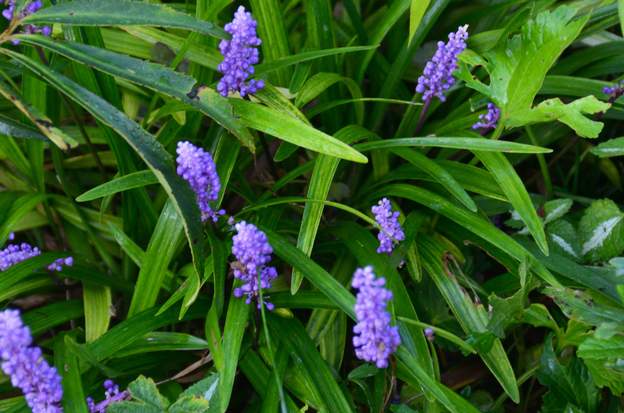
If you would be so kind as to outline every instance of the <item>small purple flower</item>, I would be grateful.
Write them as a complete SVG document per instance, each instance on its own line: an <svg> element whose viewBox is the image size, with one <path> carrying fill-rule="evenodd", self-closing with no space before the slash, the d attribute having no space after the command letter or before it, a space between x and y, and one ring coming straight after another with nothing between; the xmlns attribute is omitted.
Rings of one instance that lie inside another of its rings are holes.
<svg viewBox="0 0 624 413"><path fill-rule="evenodd" d="M459 27L457 31L449 34L447 43L439 41L437 45L437 50L431 60L427 62L422 75L419 77L416 91L422 94L423 101L430 101L434 96L439 98L443 103L446 99L444 92L447 90L455 83L455 79L452 74L457 68L458 55L466 48L466 40L468 37L468 25L464 25Z"/></svg>
<svg viewBox="0 0 624 413"><path fill-rule="evenodd" d="M376 278L372 266L356 269L352 281L352 286L359 290L356 298L355 311L357 322L353 329L354 334L353 341L356 355L359 359L376 364L377 368L384 368L388 366L388 358L401 343L398 327L390 325L391 317L387 310L387 304L392 298L392 292L385 288L385 281L384 277Z"/></svg>
<svg viewBox="0 0 624 413"><path fill-rule="evenodd" d="M424 334L427 339L427 340L431 342L435 340L435 331L430 327L428 327L424 329Z"/></svg>
<svg viewBox="0 0 624 413"><path fill-rule="evenodd" d="M252 300L257 298L261 289L267 289L271 287L272 280L277 277L277 271L274 267L266 266L271 260L271 255L273 250L267 239L266 234L258 229L255 225L242 221L234 225L237 233L233 238L232 254L235 256L237 261L231 264L234 276L244 282L242 286L234 290L234 296L238 298L247 295L246 303L249 304ZM268 310L272 310L274 308L273 304L263 300ZM258 277L260 281L258 285Z"/></svg>
<svg viewBox="0 0 624 413"><path fill-rule="evenodd" d="M71 257L61 258L60 258L56 260L51 264L47 267L49 271L61 271L63 268L63 266L73 266L73 257L69 256Z"/></svg>
<svg viewBox="0 0 624 413"><path fill-rule="evenodd" d="M43 2L40 0L35 0L26 3L22 10L18 14L17 18L21 19L36 12L43 7ZM43 26L41 27L33 25L24 25L23 32L28 34L39 33L49 37L52 31L50 26ZM8 7L2 11L2 16L11 22L15 16L16 7L15 0L9 0ZM19 44L19 40L12 40L12 44Z"/></svg>
<svg viewBox="0 0 624 413"><path fill-rule="evenodd" d="M210 153L205 151L201 148L195 146L187 141L178 142L177 149L177 174L187 181L195 193L198 205L201 212L202 223L211 218L216 223L218 216L224 214L225 210L214 211L209 204L217 200L221 186L214 161Z"/></svg>
<svg viewBox="0 0 624 413"><path fill-rule="evenodd" d="M477 130L481 129L483 130L487 130L496 128L500 115L500 111L498 107L491 102L487 104L487 112L479 115L479 121L472 126L472 129Z"/></svg>
<svg viewBox="0 0 624 413"><path fill-rule="evenodd" d="M224 58L217 68L223 75L217 86L217 91L226 98L230 92L239 92L243 97L249 94L253 94L264 87L264 80L247 80L254 72L254 64L259 63L259 52L257 47L261 45L261 39L257 37L256 31L257 23L253 18L250 12L246 12L244 7L240 6L235 13L233 21L225 26L224 30L232 35L231 40L222 40L219 45L220 51Z"/></svg>
<svg viewBox="0 0 624 413"><path fill-rule="evenodd" d="M33 413L61 413L63 410L60 404L63 394L60 376L55 368L50 366L44 358L40 348L32 345L32 338L29 328L23 325L19 312L15 310L5 310L0 313L0 351L1 369L9 377L13 386L20 389L24 394L27 403Z"/></svg>
<svg viewBox="0 0 624 413"><path fill-rule="evenodd" d="M611 86L608 86L604 87L602 91L607 95L611 95L609 97L609 102L614 102L620 97L624 94L624 82L621 81L616 83Z"/></svg>
<svg viewBox="0 0 624 413"><path fill-rule="evenodd" d="M129 398L130 395L128 391L121 392L118 385L111 381L113 380L108 379L104 381L103 386L105 390L105 399L99 403L96 404L92 397L87 397L86 401L90 413L105 413L109 405Z"/></svg>
<svg viewBox="0 0 624 413"><path fill-rule="evenodd" d="M378 237L380 244L376 251L379 253L384 253L391 254L395 245L404 240L405 236L403 231L398 221L399 212L393 212L390 201L386 198L382 198L375 207L374 205L371 209L377 223L380 227L380 231Z"/></svg>
<svg viewBox="0 0 624 413"><path fill-rule="evenodd" d="M27 243L23 243L19 244L10 244L0 251L0 271L4 271L16 264L33 257L40 255L41 251L37 247L33 247Z"/></svg>

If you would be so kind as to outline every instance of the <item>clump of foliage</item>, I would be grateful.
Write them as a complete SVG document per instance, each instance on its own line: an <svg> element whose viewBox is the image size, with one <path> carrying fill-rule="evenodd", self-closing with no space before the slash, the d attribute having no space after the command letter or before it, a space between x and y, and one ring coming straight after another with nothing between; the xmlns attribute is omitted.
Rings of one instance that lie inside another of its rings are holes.
<svg viewBox="0 0 624 413"><path fill-rule="evenodd" d="M5 0L0 31L0 244L0 412L153 413L296 412L474 412L615 413L624 411L624 229L621 174L624 145L618 121L624 118L623 5L615 0L557 1L259 0L233 4L227 1Z"/></svg>

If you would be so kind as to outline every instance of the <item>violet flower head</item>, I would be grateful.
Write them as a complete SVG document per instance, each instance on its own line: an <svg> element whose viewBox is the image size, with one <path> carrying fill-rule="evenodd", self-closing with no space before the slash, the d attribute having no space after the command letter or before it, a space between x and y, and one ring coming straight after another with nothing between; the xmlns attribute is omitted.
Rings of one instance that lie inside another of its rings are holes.
<svg viewBox="0 0 624 413"><path fill-rule="evenodd" d="M226 98L230 92L239 92L243 97L249 94L253 94L264 87L264 80L247 80L254 72L254 65L259 62L259 54L258 47L261 43L261 39L256 34L257 23L252 16L250 12L246 12L244 7L240 6L234 14L234 19L224 27L225 31L231 34L232 38L228 40L222 40L219 45L219 49L224 58L222 62L218 65L218 69L223 75L217 86L217 91Z"/></svg>
<svg viewBox="0 0 624 413"><path fill-rule="evenodd" d="M215 223L219 216L224 214L225 210L214 211L209 204L217 200L221 186L214 161L210 153L205 151L201 148L195 146L187 141L178 142L176 151L178 155L176 160L177 164L177 174L187 181L195 193L198 205L201 212L202 223L211 218Z"/></svg>
<svg viewBox="0 0 624 413"><path fill-rule="evenodd" d="M602 89L603 93L610 96L609 97L609 102L614 102L620 97L624 94L624 82L621 81L616 83L611 86L607 86Z"/></svg>
<svg viewBox="0 0 624 413"><path fill-rule="evenodd" d="M472 126L472 130L484 130L495 129L497 125L498 121L500 117L500 110L495 104L491 102L487 104L487 112L483 114L479 115L479 121Z"/></svg>
<svg viewBox="0 0 624 413"><path fill-rule="evenodd" d="M372 266L356 269L352 281L352 286L359 290L356 298L355 311L357 322L353 329L354 334L353 341L356 355L359 359L376 364L377 368L384 368L388 366L388 359L401 343L398 327L390 325L391 317L387 309L387 304L392 298L392 292L385 288L385 281L384 277L376 278Z"/></svg>
<svg viewBox="0 0 624 413"><path fill-rule="evenodd" d="M10 244L0 251L0 271L4 271L18 263L41 254L41 252L38 247L33 247L27 243L22 243L20 244Z"/></svg>
<svg viewBox="0 0 624 413"><path fill-rule="evenodd" d="M273 249L269 243L265 233L258 229L255 225L242 221L234 225L237 233L233 238L232 254L235 256L237 261L231 264L234 276L244 282L242 286L234 290L234 296L239 298L245 295L247 296L246 303L249 304L252 300L257 298L261 289L266 289L271 287L272 280L277 277L277 270L271 266L265 266L270 262ZM274 308L273 304L263 300L268 310L272 310ZM259 302L257 307L261 308Z"/></svg>
<svg viewBox="0 0 624 413"><path fill-rule="evenodd" d="M128 391L121 392L118 385L111 380L109 379L104 381L103 386L105 390L105 399L100 402L96 404L92 397L87 397L86 401L89 409L89 413L105 413L109 405L120 401L128 399L130 395Z"/></svg>
<svg viewBox="0 0 624 413"><path fill-rule="evenodd" d="M50 366L43 357L41 348L32 345L32 338L29 328L23 325L19 312L15 310L5 310L0 313L0 358L2 371L9 377L13 386L20 389L23 393L26 401L33 413L61 413L63 410L60 404L63 394L60 376L55 368Z"/></svg>
<svg viewBox="0 0 624 413"><path fill-rule="evenodd" d="M49 271L60 271L62 270L64 266L73 266L73 257L69 256L71 257L61 258L60 258L56 260L51 264L47 267Z"/></svg>
<svg viewBox="0 0 624 413"><path fill-rule="evenodd" d="M437 45L437 49L431 60L426 63L423 73L418 80L416 91L422 94L423 101L430 101L434 97L438 97L443 103L446 99L444 92L454 85L455 79L452 74L457 68L458 55L466 48L466 41L468 37L468 25L464 25L459 27L457 31L449 34L447 43L439 41Z"/></svg>
<svg viewBox="0 0 624 413"><path fill-rule="evenodd" d="M36 12L44 6L42 0L33 0L26 3L16 17L16 1L14 0L9 0L7 7L2 12L2 16L6 19L10 21L15 17L21 19ZM51 34L52 30L50 26L37 26L28 24L23 26L23 32L28 34L39 33L45 36L49 36ZM13 44L19 44L19 40L13 40Z"/></svg>
<svg viewBox="0 0 624 413"><path fill-rule="evenodd" d="M393 211L390 201L386 198L382 198L375 207L374 205L371 209L376 221L381 228L378 237L380 244L376 251L379 253L384 253L391 254L395 245L404 240L405 236L403 230L398 221L399 213L398 211Z"/></svg>

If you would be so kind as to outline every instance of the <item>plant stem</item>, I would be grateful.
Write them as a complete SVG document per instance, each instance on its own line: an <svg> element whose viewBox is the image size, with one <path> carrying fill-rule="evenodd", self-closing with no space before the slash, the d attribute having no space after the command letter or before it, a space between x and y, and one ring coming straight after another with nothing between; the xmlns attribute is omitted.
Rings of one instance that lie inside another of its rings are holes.
<svg viewBox="0 0 624 413"><path fill-rule="evenodd" d="M419 117L418 123L415 130L414 134L417 135L421 130L424 125L426 117L426 115L430 106L432 99L430 98L425 101L425 102L421 110Z"/></svg>
<svg viewBox="0 0 624 413"><path fill-rule="evenodd" d="M551 197L553 192L553 188L551 178L548 167L543 154L539 153L540 154L536 154L539 163L543 178L545 187L545 198L547 201ZM532 144L538 146L538 142L530 126L526 125L525 129L530 140Z"/></svg>

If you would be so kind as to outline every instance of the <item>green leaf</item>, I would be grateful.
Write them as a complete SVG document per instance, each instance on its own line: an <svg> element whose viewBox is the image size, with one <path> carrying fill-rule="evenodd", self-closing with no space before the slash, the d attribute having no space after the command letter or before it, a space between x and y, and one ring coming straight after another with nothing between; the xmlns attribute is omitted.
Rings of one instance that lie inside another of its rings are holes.
<svg viewBox="0 0 624 413"><path fill-rule="evenodd" d="M590 262L605 261L621 254L624 249L624 223L621 221L624 216L616 204L612 201L608 199L594 201L585 211L579 223L578 229L582 244L582 248L581 252L584 258Z"/></svg>
<svg viewBox="0 0 624 413"><path fill-rule="evenodd" d="M615 157L624 155L624 137L619 137L617 138L611 139L599 144L591 149L591 153L601 158Z"/></svg>
<svg viewBox="0 0 624 413"><path fill-rule="evenodd" d="M162 211L149 243L135 286L134 292L128 313L129 317L151 307L155 304L167 271L169 264L178 248L179 242L182 237L182 230L181 219L174 207L172 202L168 201L165 205Z"/></svg>
<svg viewBox="0 0 624 413"><path fill-rule="evenodd" d="M398 147L434 147L460 149L476 151L483 151L513 153L549 153L553 150L530 145L506 141L493 140L482 138L448 137L415 137L411 138L406 138L388 139L373 141L355 145L355 148L361 151L365 151L383 149Z"/></svg>
<svg viewBox="0 0 624 413"><path fill-rule="evenodd" d="M0 291L3 291L7 288L17 283L30 275L35 271L44 269L58 258L64 258L69 255L65 253L44 253L42 254L28 259L14 265L2 272L2 277L0 277Z"/></svg>
<svg viewBox="0 0 624 413"><path fill-rule="evenodd" d="M111 180L89 190L80 195L76 199L77 202L85 202L104 197L128 190L158 183L158 180L151 170L144 170L131 173Z"/></svg>
<svg viewBox="0 0 624 413"><path fill-rule="evenodd" d="M411 41L414 36L427 9L431 0L411 0L410 11L409 32L408 39Z"/></svg>
<svg viewBox="0 0 624 413"><path fill-rule="evenodd" d="M573 201L570 199L556 199L546 202L544 205L544 223L547 224L560 218L567 214L573 205Z"/></svg>
<svg viewBox="0 0 624 413"><path fill-rule="evenodd" d="M200 20L161 4L154 4L123 0L73 0L45 8L24 18L22 23L36 25L60 23L69 25L92 26L129 26L133 25L146 26L157 26L170 28L185 29L220 38L227 38L226 32L212 23Z"/></svg>
<svg viewBox="0 0 624 413"><path fill-rule="evenodd" d="M527 227L530 233L542 252L548 256L548 245L542 222L535 209L531 199L522 181L506 157L501 153L484 152L478 151L476 155L492 174L509 201L517 212Z"/></svg>
<svg viewBox="0 0 624 413"><path fill-rule="evenodd" d="M73 340L70 335L63 334L56 337L54 345L54 359L57 370L62 376L63 399L62 400L64 412L71 413L88 413L89 410L85 401L85 396L81 380L78 357L72 352L65 342Z"/></svg>
<svg viewBox="0 0 624 413"><path fill-rule="evenodd" d="M597 386L602 387L607 387L617 396L621 396L624 391L624 368L621 364L621 361L624 357L624 336L618 334L608 338L597 338L596 336L590 337L581 343L577 351L578 357L582 358L590 371Z"/></svg>
<svg viewBox="0 0 624 413"><path fill-rule="evenodd" d="M103 49L75 42L65 42L53 41L47 37L38 35L19 35L20 40L26 43L47 48L68 58L95 68L111 75L120 77L150 88L155 91L175 98L197 109L222 125L238 138L242 143L253 151L254 147L253 138L250 134L233 115L231 106L228 101L213 90L204 86L196 90L196 80L190 76L175 71L167 67L137 59Z"/></svg>
<svg viewBox="0 0 624 413"><path fill-rule="evenodd" d="M112 301L111 291L109 287L94 285L87 283L83 283L83 294L85 325L85 338L86 342L90 342L94 341L102 335L108 330L110 322Z"/></svg>
<svg viewBox="0 0 624 413"><path fill-rule="evenodd" d="M559 219L549 224L546 229L552 253L558 254L571 259L574 261L579 262L582 256L581 251L581 245L577 235L579 234L571 223L563 219Z"/></svg>
<svg viewBox="0 0 624 413"><path fill-rule="evenodd" d="M237 116L249 127L302 147L324 154L356 162L364 163L368 161L366 157L351 147L336 139L294 118L274 109L238 99L232 99L231 103Z"/></svg>
<svg viewBox="0 0 624 413"><path fill-rule="evenodd" d="M153 136L141 128L108 102L78 85L74 82L44 65L7 49L1 49L2 53L7 53L78 103L99 120L112 128L129 143L151 169L168 194L181 218L193 257L193 261L198 273L202 273L202 267L204 260L203 244L198 241L202 238L200 222L200 215L194 194L188 185L175 171L172 157Z"/></svg>
<svg viewBox="0 0 624 413"><path fill-rule="evenodd" d="M565 124L574 130L578 136L589 138L597 138L603 127L603 123L592 120L583 114L593 114L605 112L610 108L611 104L600 101L593 96L587 96L565 104L558 98L549 99L542 102L532 109L528 111L522 112L517 114L505 124L510 127L521 126L537 123L547 122L556 120Z"/></svg>
<svg viewBox="0 0 624 413"><path fill-rule="evenodd" d="M548 71L562 53L579 35L589 16L573 20L577 10L568 6L561 6L552 11L544 11L523 25L521 33L510 38L498 47L484 54L483 58L475 54L466 54L466 59L470 65L483 65L490 76L490 85L485 85L478 80L464 67L457 75L464 80L468 86L489 97L501 110L501 121L506 127L524 125L533 121L562 120L578 129L579 134L594 134L598 126L593 124L590 120L579 120L581 110L591 112L600 105L593 97L564 110L555 100L533 109L533 102L543 83ZM558 116L552 116L556 110Z"/></svg>
<svg viewBox="0 0 624 413"><path fill-rule="evenodd" d="M287 319L271 315L268 317L271 334L277 338L280 342L284 343L289 353L293 354L297 361L302 363L303 367L311 379L312 385L316 387L317 391L324 405L321 409L327 411L336 411L348 413L353 411L343 392L336 382L331 371L316 349L314 344L310 339L302 325L296 319Z"/></svg>
<svg viewBox="0 0 624 413"><path fill-rule="evenodd" d="M168 410L168 413L202 413L207 412L210 406L209 401L202 397L185 396L179 399L173 404L172 404Z"/></svg>
<svg viewBox="0 0 624 413"><path fill-rule="evenodd" d="M441 185L466 207L473 212L477 212L477 207L472 199L450 173L437 163L418 151L407 149L393 149L392 152L406 160L427 174L435 181Z"/></svg>

